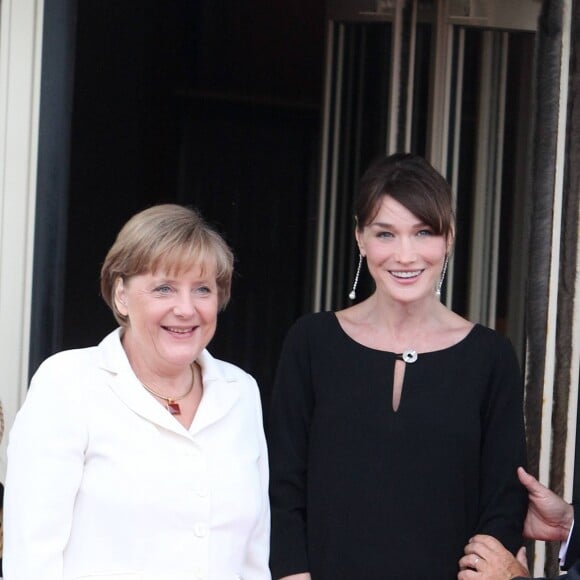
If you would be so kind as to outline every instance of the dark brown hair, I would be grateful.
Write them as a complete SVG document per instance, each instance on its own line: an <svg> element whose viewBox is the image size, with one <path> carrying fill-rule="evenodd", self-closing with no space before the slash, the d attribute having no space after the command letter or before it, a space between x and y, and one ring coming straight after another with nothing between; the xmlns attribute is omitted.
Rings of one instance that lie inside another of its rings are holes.
<svg viewBox="0 0 580 580"><path fill-rule="evenodd" d="M402 205L433 230L436 235L451 236L454 230L454 218L452 206L452 192L449 184L425 159L417 155L406 153L397 153L377 160L368 168L361 179L358 196L355 202L355 217L359 231L370 224L377 214L383 197L388 195Z"/></svg>

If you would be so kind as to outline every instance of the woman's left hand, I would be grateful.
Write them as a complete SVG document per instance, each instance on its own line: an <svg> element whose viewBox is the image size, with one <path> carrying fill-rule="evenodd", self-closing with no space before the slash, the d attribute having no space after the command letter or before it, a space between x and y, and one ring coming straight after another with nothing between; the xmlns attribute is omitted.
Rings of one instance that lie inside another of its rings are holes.
<svg viewBox="0 0 580 580"><path fill-rule="evenodd" d="M460 571L458 575L458 580L510 580L514 578L530 578L524 547L520 549L516 558L494 537L486 535L476 535L465 547L465 555L459 560Z"/></svg>

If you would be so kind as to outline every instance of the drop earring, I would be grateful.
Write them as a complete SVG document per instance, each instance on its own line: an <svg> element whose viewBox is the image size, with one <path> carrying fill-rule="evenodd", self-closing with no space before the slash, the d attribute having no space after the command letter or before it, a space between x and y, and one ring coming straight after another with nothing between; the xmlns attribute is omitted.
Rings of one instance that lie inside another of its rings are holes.
<svg viewBox="0 0 580 580"><path fill-rule="evenodd" d="M356 298L356 290L362 265L363 257L364 257L360 252L359 254L359 261L354 280L353 286L351 291L347 297L351 300L355 300Z"/></svg>
<svg viewBox="0 0 580 580"><path fill-rule="evenodd" d="M444 280L445 277L448 264L448 255L446 255L445 258L442 271L438 282L437 285L435 293L439 298L441 295L441 291Z"/></svg>

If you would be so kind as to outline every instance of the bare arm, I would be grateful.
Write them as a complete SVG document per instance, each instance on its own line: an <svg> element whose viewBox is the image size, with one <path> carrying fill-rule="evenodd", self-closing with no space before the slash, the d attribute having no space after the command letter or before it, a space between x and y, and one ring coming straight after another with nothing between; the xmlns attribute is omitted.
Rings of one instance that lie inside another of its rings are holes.
<svg viewBox="0 0 580 580"><path fill-rule="evenodd" d="M311 576L310 573L299 573L301 574L296 574L284 577L279 579L280 580L311 580Z"/></svg>

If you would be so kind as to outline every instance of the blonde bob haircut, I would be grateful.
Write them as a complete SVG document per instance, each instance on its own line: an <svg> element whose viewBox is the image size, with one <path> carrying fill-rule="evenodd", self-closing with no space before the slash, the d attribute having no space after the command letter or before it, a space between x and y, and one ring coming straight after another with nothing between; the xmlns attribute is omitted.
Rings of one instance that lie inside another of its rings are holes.
<svg viewBox="0 0 580 580"><path fill-rule="evenodd" d="M192 209L174 204L164 204L151 207L134 215L123 227L118 234L104 261L101 271L101 295L122 327L128 326L128 318L119 312L115 304L115 290L119 279L125 281L133 276L161 271L177 275L197 265L201 267L203 273L215 269L219 307L222 311L230 299L234 257L231 250L217 231L207 224L199 213Z"/></svg>

